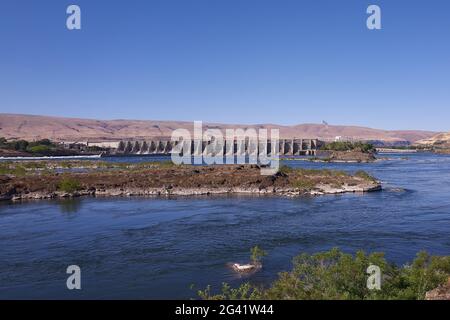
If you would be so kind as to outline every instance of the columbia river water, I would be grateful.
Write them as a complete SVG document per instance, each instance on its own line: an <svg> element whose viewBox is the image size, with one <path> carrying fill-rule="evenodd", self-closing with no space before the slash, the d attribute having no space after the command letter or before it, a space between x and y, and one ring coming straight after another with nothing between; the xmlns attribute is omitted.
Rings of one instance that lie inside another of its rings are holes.
<svg viewBox="0 0 450 320"><path fill-rule="evenodd" d="M0 299L50 299L96 299L135 298L139 299L198 298L196 291L209 285L219 290L223 281L236 286L245 281L264 285L275 279L278 272L289 270L293 256L304 252L313 253L337 247L351 254L361 249L368 252L381 251L386 253L387 259L400 265L411 261L420 249L439 255L450 255L450 156L429 154L385 155L390 159L368 164L347 164L315 163L304 161L285 161L286 166L336 169L351 172L364 169L382 181L384 191L371 193L289 198L266 196L238 196L159 198L86 198L62 200L44 200L16 203L0 202ZM261 271L242 279L226 266L228 262L248 262L251 247L257 245L268 251ZM77 264L81 269L81 290L68 290L66 286L66 267ZM106 158L107 161L149 161L148 157Z"/></svg>

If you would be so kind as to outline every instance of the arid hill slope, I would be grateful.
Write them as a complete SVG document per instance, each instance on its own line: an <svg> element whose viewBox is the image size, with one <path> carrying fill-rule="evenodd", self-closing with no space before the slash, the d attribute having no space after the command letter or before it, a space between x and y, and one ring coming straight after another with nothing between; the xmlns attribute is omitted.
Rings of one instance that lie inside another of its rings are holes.
<svg viewBox="0 0 450 320"><path fill-rule="evenodd" d="M135 139L143 138L170 137L172 130L179 128L183 128L193 131L193 122L173 121L133 120L98 120L29 115L9 114L0 114L0 136L9 139L20 139L33 140L46 138L57 141L109 140L113 140L130 138ZM419 131L390 131L354 126L341 126L317 124L302 124L291 126L285 126L270 124L242 125L236 125L212 123L204 123L203 129L212 128L224 129L229 128L279 128L281 138L315 138L331 140L338 136L360 140L378 140L393 143L405 141L413 142L434 136L437 132Z"/></svg>
<svg viewBox="0 0 450 320"><path fill-rule="evenodd" d="M417 141L416 144L421 145L428 145L439 146L443 147L450 148L450 132L446 133L441 133L433 136L429 138L422 139Z"/></svg>

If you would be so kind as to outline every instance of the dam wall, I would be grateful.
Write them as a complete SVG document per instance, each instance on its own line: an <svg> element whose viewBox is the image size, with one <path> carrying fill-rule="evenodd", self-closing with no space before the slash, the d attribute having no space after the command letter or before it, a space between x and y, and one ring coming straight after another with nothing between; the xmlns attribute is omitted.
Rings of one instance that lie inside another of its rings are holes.
<svg viewBox="0 0 450 320"><path fill-rule="evenodd" d="M192 155L205 155L212 156L222 153L224 155L245 155L260 154L265 151L267 155L272 155L272 149L276 150L277 146L272 146L272 140L261 140L255 141L247 139L245 140L227 140L222 143L212 141L196 140L179 141L161 140L123 140L119 142L113 153L119 155L147 155L151 154L158 155L165 155L175 153L182 155L183 151L190 150ZM289 156L304 155L315 155L322 142L317 139L280 139L278 143L278 151L281 156L285 155Z"/></svg>

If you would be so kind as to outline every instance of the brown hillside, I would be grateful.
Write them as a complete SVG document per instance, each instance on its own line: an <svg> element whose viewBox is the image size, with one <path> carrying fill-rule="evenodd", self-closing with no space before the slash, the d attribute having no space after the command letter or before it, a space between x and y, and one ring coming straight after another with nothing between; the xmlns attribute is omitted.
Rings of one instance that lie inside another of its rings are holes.
<svg viewBox="0 0 450 320"><path fill-rule="evenodd" d="M46 138L57 141L109 140L150 138L161 137L170 137L172 130L179 128L184 128L192 131L193 123L180 121L129 120L99 120L15 114L0 114L0 136L9 139L19 139L34 140ZM390 131L354 126L340 126L317 124L303 124L291 126L286 126L270 124L250 125L236 125L212 123L204 123L204 130L208 128L217 128L221 129L232 128L279 128L281 138L316 138L328 140L332 140L337 136L347 139L364 140L378 140L392 143L404 141L414 142L418 140L433 137L437 132L419 131Z"/></svg>

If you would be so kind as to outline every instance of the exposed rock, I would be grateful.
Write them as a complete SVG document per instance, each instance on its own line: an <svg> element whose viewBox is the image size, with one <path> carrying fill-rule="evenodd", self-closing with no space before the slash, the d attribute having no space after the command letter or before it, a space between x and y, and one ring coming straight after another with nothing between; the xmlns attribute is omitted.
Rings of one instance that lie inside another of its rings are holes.
<svg viewBox="0 0 450 320"><path fill-rule="evenodd" d="M245 273L253 271L257 266L253 264L244 264L234 263L233 265L233 269L238 272Z"/></svg>
<svg viewBox="0 0 450 320"><path fill-rule="evenodd" d="M450 278L449 278L447 283L438 287L438 288L432 290L427 292L425 296L426 301L427 300L450 300Z"/></svg>
<svg viewBox="0 0 450 320"><path fill-rule="evenodd" d="M235 263L229 263L229 265L233 271L234 271L240 275L243 275L248 276L253 274L257 272L262 268L262 264L260 263L249 263L245 264Z"/></svg>

